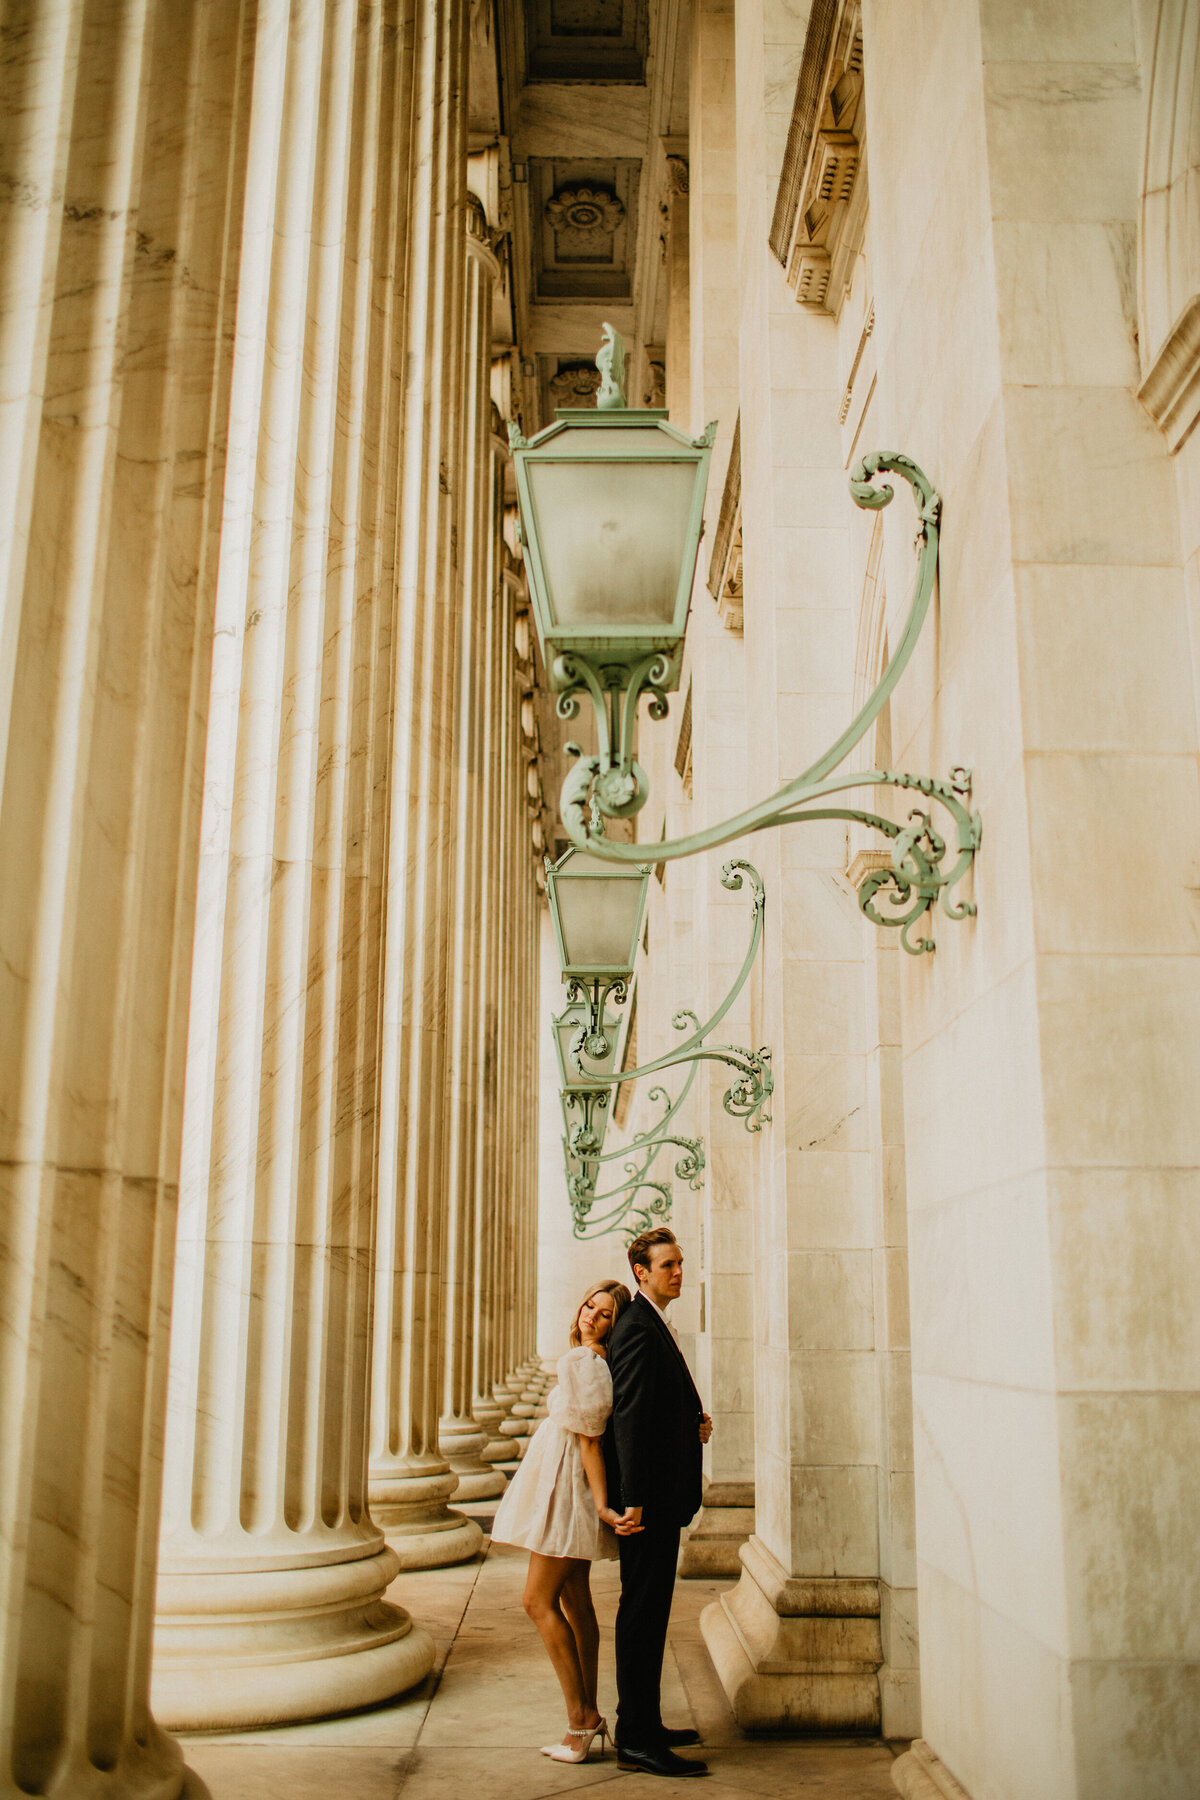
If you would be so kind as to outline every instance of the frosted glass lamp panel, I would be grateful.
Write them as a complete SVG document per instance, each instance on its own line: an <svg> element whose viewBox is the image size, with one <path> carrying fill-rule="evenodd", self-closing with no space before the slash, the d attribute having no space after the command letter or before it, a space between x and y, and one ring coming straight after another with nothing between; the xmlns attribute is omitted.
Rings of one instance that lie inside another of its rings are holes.
<svg viewBox="0 0 1200 1800"><path fill-rule="evenodd" d="M564 951L564 967L613 972L633 970L645 879L611 874L611 865L579 853L553 885Z"/></svg>
<svg viewBox="0 0 1200 1800"><path fill-rule="evenodd" d="M552 618L556 624L576 629L592 627L668 629L673 625L688 537L696 475L696 461L586 461L581 458L558 462L531 462L528 469Z"/></svg>

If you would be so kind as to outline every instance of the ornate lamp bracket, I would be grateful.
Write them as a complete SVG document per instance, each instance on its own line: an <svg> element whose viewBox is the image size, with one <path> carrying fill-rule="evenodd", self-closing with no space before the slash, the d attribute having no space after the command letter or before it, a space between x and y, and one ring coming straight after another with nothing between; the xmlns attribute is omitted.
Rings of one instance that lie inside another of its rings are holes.
<svg viewBox="0 0 1200 1800"><path fill-rule="evenodd" d="M570 984L568 1000L597 1009L572 1038L569 1054L575 1067L591 1086L563 1093L564 1104L580 1116L570 1124L563 1145L574 1232L577 1237L599 1236L623 1223L630 1237L670 1212L670 1188L649 1175L660 1150L667 1144L682 1152L675 1165L675 1176L698 1190L705 1164L702 1141L671 1130L673 1120L688 1096L701 1062L716 1061L733 1070L736 1077L722 1099L726 1112L743 1120L747 1130L756 1133L771 1119L765 1108L773 1090L769 1048L751 1050L738 1045L705 1041L725 1017L745 985L762 940L765 892L758 870L742 858L724 865L720 881L728 891L738 891L748 882L751 892L751 935L743 963L728 994L704 1024L692 1009L679 1009L672 1018L675 1029L689 1034L684 1042L648 1064L604 1077L585 1067L583 1057L595 1059L608 1053L608 1041L595 1023L604 1018L603 1006L608 999L624 999L623 983ZM601 1134L596 1128L596 1113L607 1109L610 1094L622 1085L675 1067L688 1067L685 1083L673 1101L660 1084L650 1089L650 1100L666 1108L655 1124L617 1150L601 1154ZM624 1158L623 1177L610 1190L599 1191L605 1165ZM611 1200L615 1206L596 1217L594 1207Z"/></svg>
<svg viewBox="0 0 1200 1800"><path fill-rule="evenodd" d="M877 718L910 660L927 615L936 578L941 500L918 465L902 453L874 452L860 459L850 474L851 496L861 508L882 509L895 497L891 484L873 485L877 474L898 473L911 489L917 515L917 571L907 619L889 664L869 698L836 742L810 767L771 796L730 819L699 832L653 846L656 863L696 854L759 830L822 819L848 820L876 829L891 842L891 867L874 871L859 889L859 907L876 924L898 928L904 949L914 956L934 951L933 939L914 930L937 906L953 921L975 916L976 902L951 896L972 865L982 837L982 818L971 806L971 770L957 765L945 779L887 769L847 770L841 766ZM608 861L633 863L646 857L645 846L618 844L604 837L604 819L627 817L641 809L648 795L648 779L633 754L637 708L645 694L651 719L666 717L670 663L661 653L630 666L614 663L596 666L579 652L555 659L555 679L564 685L557 702L559 717L575 718L583 694L590 698L597 722L597 754L585 757L577 743L565 746L576 759L561 788L561 817L572 844ZM909 790L933 805L915 805L904 825L868 809L838 804L839 794L871 787Z"/></svg>

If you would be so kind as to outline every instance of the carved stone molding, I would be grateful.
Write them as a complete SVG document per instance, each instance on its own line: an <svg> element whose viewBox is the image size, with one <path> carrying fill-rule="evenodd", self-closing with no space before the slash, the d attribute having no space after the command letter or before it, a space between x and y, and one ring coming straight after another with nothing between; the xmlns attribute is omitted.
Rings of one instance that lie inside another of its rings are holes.
<svg viewBox="0 0 1200 1800"><path fill-rule="evenodd" d="M892 867L892 859L889 850L858 850L850 860L846 870L847 879L857 892L869 874Z"/></svg>
<svg viewBox="0 0 1200 1800"><path fill-rule="evenodd" d="M800 305L837 314L865 228L864 127L862 100L862 42L859 0L817 0L810 17L770 235L770 245L785 269Z"/></svg>
<svg viewBox="0 0 1200 1800"><path fill-rule="evenodd" d="M882 1662L878 1581L866 1579L791 1577L755 1535L740 1550L741 1579L703 1611L700 1630L738 1724L745 1730L878 1732L879 1724L878 1670Z"/></svg>
<svg viewBox="0 0 1200 1800"><path fill-rule="evenodd" d="M915 1739L908 1751L896 1760L891 1770L893 1783L903 1800L972 1800L970 1796L923 1739Z"/></svg>
<svg viewBox="0 0 1200 1800"><path fill-rule="evenodd" d="M867 345L874 331L875 317L874 301L870 301L851 368L839 407L839 423L845 423L852 402L855 385Z"/></svg>
<svg viewBox="0 0 1200 1800"><path fill-rule="evenodd" d="M689 164L685 158L670 154L666 159L666 191L669 197L689 194Z"/></svg>
<svg viewBox="0 0 1200 1800"><path fill-rule="evenodd" d="M740 429L740 414L734 432L708 574L708 585L725 628L740 635L743 629Z"/></svg>
<svg viewBox="0 0 1200 1800"><path fill-rule="evenodd" d="M1200 294L1190 299L1169 333L1140 387L1138 397L1165 436L1173 454L1187 439L1200 416Z"/></svg>

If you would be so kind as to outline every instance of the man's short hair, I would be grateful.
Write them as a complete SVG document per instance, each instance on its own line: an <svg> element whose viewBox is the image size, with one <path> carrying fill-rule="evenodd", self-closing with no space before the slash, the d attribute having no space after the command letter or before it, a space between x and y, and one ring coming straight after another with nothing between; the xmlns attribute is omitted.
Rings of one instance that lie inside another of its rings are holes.
<svg viewBox="0 0 1200 1800"><path fill-rule="evenodd" d="M655 1246L668 1244L675 1245L678 1241L672 1231L663 1225L641 1233L628 1244L628 1259L636 1283L637 1277L637 1267L641 1266L648 1271L652 1268L652 1251Z"/></svg>

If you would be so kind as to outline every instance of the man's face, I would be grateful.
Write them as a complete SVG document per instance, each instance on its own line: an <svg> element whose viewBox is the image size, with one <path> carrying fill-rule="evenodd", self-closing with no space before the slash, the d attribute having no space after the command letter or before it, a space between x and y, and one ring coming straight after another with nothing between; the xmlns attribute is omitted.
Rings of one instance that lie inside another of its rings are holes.
<svg viewBox="0 0 1200 1800"><path fill-rule="evenodd" d="M683 1252L677 1243L652 1245L650 1249L651 1266L649 1271L639 1264L638 1279L641 1290L661 1307L678 1297L681 1291L683 1276Z"/></svg>

